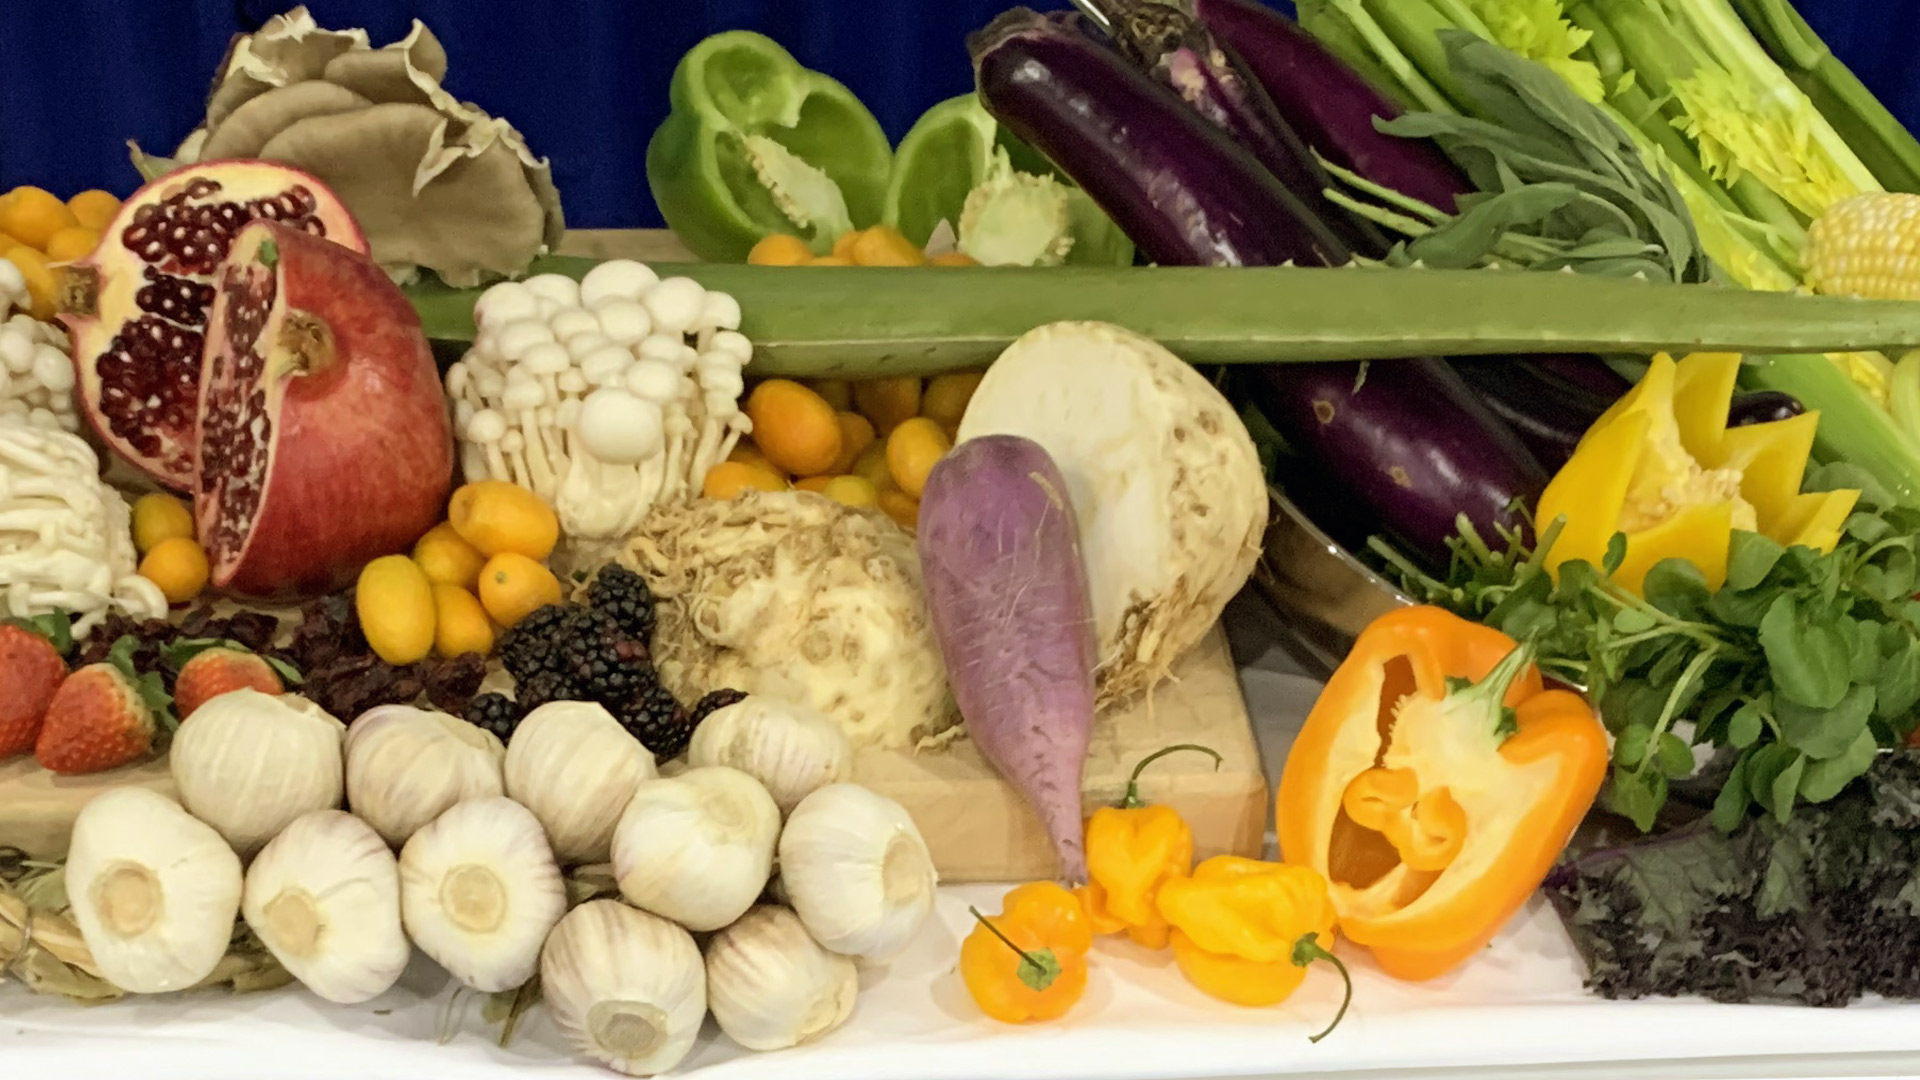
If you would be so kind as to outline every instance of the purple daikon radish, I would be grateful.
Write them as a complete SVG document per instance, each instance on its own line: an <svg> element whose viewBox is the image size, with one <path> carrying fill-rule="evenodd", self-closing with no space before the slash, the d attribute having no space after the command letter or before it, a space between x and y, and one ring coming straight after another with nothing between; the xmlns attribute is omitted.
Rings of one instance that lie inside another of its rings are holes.
<svg viewBox="0 0 1920 1080"><path fill-rule="evenodd" d="M1086 568L1067 485L1055 463L1038 443L1016 435L987 435L961 442L931 470L920 502L917 541L932 623L967 732L990 763L1022 793L1041 819L1058 857L1061 876L1073 885L1086 882L1081 785L1095 711L1096 636Z"/></svg>

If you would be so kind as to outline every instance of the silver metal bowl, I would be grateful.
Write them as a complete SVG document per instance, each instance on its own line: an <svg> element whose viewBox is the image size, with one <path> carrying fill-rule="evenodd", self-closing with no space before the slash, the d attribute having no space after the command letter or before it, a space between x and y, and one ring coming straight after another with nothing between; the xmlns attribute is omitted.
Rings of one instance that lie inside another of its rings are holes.
<svg viewBox="0 0 1920 1080"><path fill-rule="evenodd" d="M1252 579L1256 589L1280 615L1279 642L1309 673L1324 678L1337 667L1363 629L1382 614L1414 602L1332 538L1280 490L1270 489L1272 508L1263 554Z"/></svg>

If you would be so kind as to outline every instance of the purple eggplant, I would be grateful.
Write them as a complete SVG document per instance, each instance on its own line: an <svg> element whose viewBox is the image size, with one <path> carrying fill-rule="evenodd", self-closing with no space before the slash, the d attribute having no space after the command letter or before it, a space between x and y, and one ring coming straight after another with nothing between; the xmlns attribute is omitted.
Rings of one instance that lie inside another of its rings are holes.
<svg viewBox="0 0 1920 1080"><path fill-rule="evenodd" d="M1632 385L1594 356L1568 355L1529 356L1523 359L1496 357L1455 358L1450 362L1489 410L1510 426L1544 467L1555 471L1565 464L1588 429Z"/></svg>
<svg viewBox="0 0 1920 1080"><path fill-rule="evenodd" d="M1286 261L1325 265L1340 243L1255 157L1114 51L1065 25L1025 9L1014 9L971 39L979 96L986 110L1080 185L1154 262L1164 265L1275 265ZM1355 363L1269 365L1255 369L1247 380L1253 402L1310 467L1344 488L1414 555L1443 566L1461 513L1488 537L1496 524L1518 527L1512 506L1538 498L1546 473L1518 437L1479 401L1458 374L1436 359L1376 361L1368 378Z"/></svg>
<svg viewBox="0 0 1920 1080"><path fill-rule="evenodd" d="M1195 111L1243 145L1352 251L1376 259L1391 246L1382 233L1372 224L1332 202L1325 193L1334 183L1308 146L1280 114L1264 88L1247 74L1243 63L1186 12L1159 0L1078 0L1084 6L1096 7L1103 12L1110 33L1123 55L1163 85L1175 91Z"/></svg>
<svg viewBox="0 0 1920 1080"><path fill-rule="evenodd" d="M1250 400L1294 448L1322 473L1322 486L1337 488L1371 508L1388 534L1409 554L1434 567L1445 567L1451 555L1445 541L1457 533L1456 518L1463 514L1484 537L1493 538L1495 525L1520 530L1525 520L1515 512L1516 500L1530 506L1547 484L1548 475L1522 441L1487 408L1452 368L1435 358L1377 361L1357 383L1353 365L1344 363L1269 365L1256 370L1244 383Z"/></svg>
<svg viewBox="0 0 1920 1080"><path fill-rule="evenodd" d="M1729 413L1729 426L1748 426L1790 419L1805 412L1803 404L1796 398L1784 392L1772 391L1756 391L1736 396L1731 403Z"/></svg>
<svg viewBox="0 0 1920 1080"><path fill-rule="evenodd" d="M1247 72L1262 86L1285 121L1307 143L1334 164L1448 213L1457 212L1457 197L1476 190L1461 171L1430 141L1389 136L1374 128L1375 117L1390 121L1402 111L1291 20L1257 0L1191 0L1193 13L1206 29L1244 64Z"/></svg>
<svg viewBox="0 0 1920 1080"><path fill-rule="evenodd" d="M1163 265L1341 265L1348 260L1344 243L1245 149L1195 114L1173 91L1152 81L1118 54L1061 20L1016 7L969 39L979 96L986 110L1029 146L1043 154L1080 186L1133 240L1148 260Z"/></svg>

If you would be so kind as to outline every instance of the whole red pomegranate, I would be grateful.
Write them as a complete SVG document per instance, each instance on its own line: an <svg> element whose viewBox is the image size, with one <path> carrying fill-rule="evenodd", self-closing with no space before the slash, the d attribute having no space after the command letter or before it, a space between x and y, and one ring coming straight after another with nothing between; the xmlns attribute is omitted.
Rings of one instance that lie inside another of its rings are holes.
<svg viewBox="0 0 1920 1080"><path fill-rule="evenodd" d="M251 597L278 597L327 591L343 586L371 559L404 550L441 518L452 480L453 446L446 400L429 347L411 304L380 268L365 256L284 223L257 221L240 229L216 275L199 399L194 504L198 535L210 557L212 585Z"/></svg>
<svg viewBox="0 0 1920 1080"><path fill-rule="evenodd" d="M67 268L60 315L71 335L78 387L89 422L111 451L165 485L185 492L192 486L194 431L207 312L214 298L213 277L238 230L255 219L274 220L361 252L369 250L363 233L337 197L315 178L285 166L257 161L214 161L185 168L148 183L123 204L93 255Z"/></svg>

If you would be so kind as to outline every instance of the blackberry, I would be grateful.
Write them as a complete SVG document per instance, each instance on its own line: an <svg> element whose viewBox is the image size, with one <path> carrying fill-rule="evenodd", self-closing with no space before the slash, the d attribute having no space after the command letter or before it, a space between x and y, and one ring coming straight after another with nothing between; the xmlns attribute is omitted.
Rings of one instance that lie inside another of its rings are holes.
<svg viewBox="0 0 1920 1080"><path fill-rule="evenodd" d="M745 692L732 689L720 689L702 696L690 711L688 727L696 727L715 711L742 701L748 696Z"/></svg>
<svg viewBox="0 0 1920 1080"><path fill-rule="evenodd" d="M601 569L589 588L587 597L592 608L609 614L628 635L644 643L650 641L655 625L654 599L643 578L634 571L618 564L609 564Z"/></svg>
<svg viewBox="0 0 1920 1080"><path fill-rule="evenodd" d="M609 613L582 607L566 624L567 636L559 645L554 667L586 698L612 707L634 698L654 677L647 649L642 641L631 638Z"/></svg>
<svg viewBox="0 0 1920 1080"><path fill-rule="evenodd" d="M646 688L616 713L623 727L649 749L658 761L667 761L677 757L685 751L693 731L693 724L687 712L670 693L656 681L649 680Z"/></svg>
<svg viewBox="0 0 1920 1080"><path fill-rule="evenodd" d="M566 640L570 624L579 608L564 604L551 604L537 609L505 632L499 640L499 655L506 670L518 681L524 681L544 672L560 672L557 648Z"/></svg>
<svg viewBox="0 0 1920 1080"><path fill-rule="evenodd" d="M522 709L529 712L554 700L577 700L580 694L564 676L544 671L527 680L517 682L516 697Z"/></svg>
<svg viewBox="0 0 1920 1080"><path fill-rule="evenodd" d="M466 708L464 715L467 721L499 738L503 744L508 742L524 715L520 706L513 700L500 693L486 693L473 698Z"/></svg>

